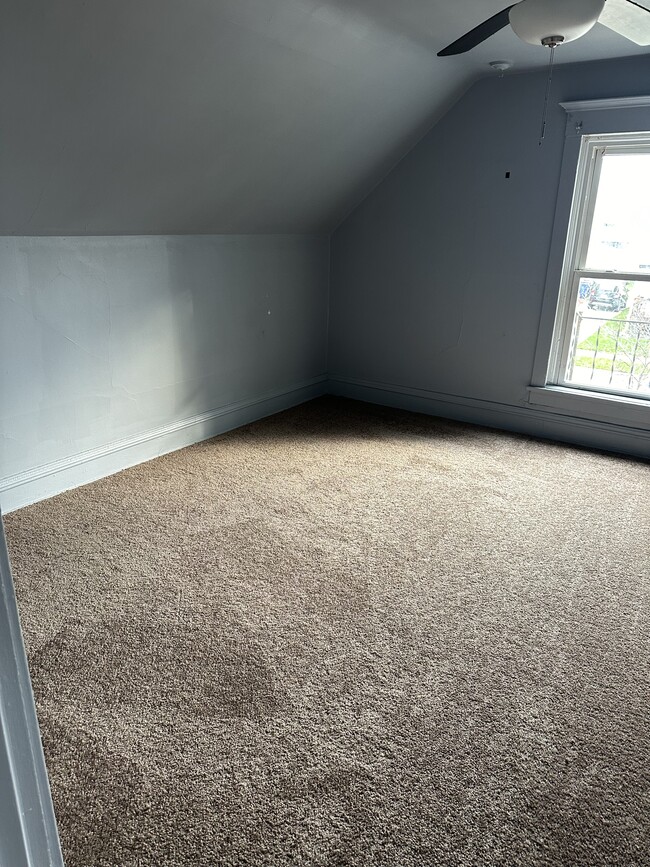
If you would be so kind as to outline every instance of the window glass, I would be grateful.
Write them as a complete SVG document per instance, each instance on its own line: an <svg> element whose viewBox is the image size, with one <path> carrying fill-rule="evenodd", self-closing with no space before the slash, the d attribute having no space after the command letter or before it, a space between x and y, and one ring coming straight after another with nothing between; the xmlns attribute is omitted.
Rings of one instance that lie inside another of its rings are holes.
<svg viewBox="0 0 650 867"><path fill-rule="evenodd" d="M639 281L626 281L582 278L578 280L576 309L573 325L573 332L566 374L566 382L574 385L646 396L650 395L650 283Z"/></svg>
<svg viewBox="0 0 650 867"><path fill-rule="evenodd" d="M603 271L650 272L650 153L604 153L602 160L594 213L585 265L586 269Z"/></svg>

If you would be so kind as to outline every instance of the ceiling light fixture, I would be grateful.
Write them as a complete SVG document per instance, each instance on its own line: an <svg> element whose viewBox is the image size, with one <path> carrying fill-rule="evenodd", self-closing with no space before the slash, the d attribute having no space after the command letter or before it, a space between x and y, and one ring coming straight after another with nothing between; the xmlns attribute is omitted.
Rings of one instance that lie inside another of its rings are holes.
<svg viewBox="0 0 650 867"><path fill-rule="evenodd" d="M500 60L490 61L489 65L492 69L500 73L501 78L505 72L513 66L512 61Z"/></svg>
<svg viewBox="0 0 650 867"><path fill-rule="evenodd" d="M550 39L557 44L570 42L583 36L590 31L597 22L605 5L605 0L540 0L523 0L509 10L509 22L514 32L522 41L535 45L546 44L551 46Z"/></svg>
<svg viewBox="0 0 650 867"><path fill-rule="evenodd" d="M480 24L439 52L438 57L465 53L509 25L520 40L533 45L541 45L550 49L548 73L539 145L544 141L552 78L555 50L558 46L575 40L587 34L599 21L613 31L641 45L650 44L650 9L635 0L520 0ZM503 67L503 61L493 61L489 65L502 73L508 66Z"/></svg>
<svg viewBox="0 0 650 867"><path fill-rule="evenodd" d="M497 13L471 30L439 52L437 56L448 56L467 52L509 25L522 41L535 45L544 45L553 48L562 43L567 43L586 35L598 21L615 32L640 45L650 45L650 9L646 0L639 2L635 0L522 0Z"/></svg>

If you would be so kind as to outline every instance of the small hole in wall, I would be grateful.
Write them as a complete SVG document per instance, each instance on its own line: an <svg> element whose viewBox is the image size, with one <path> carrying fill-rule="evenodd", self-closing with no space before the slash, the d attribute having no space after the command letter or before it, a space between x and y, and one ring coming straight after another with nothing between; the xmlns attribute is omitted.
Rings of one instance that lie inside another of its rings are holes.
<svg viewBox="0 0 650 867"><path fill-rule="evenodd" d="M505 178L508 179L509 179L511 174L510 171L506 171L505 174Z"/></svg>

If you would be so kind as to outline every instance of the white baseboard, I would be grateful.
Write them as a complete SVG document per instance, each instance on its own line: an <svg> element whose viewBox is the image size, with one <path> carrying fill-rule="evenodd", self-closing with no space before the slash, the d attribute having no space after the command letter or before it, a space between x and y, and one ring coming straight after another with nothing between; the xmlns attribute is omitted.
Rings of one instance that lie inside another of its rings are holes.
<svg viewBox="0 0 650 867"><path fill-rule="evenodd" d="M6 514L17 509L165 454L215 436L297 405L327 393L327 377L323 375L256 398L229 404L199 415L181 420L153 430L8 477L0 479L0 509Z"/></svg>
<svg viewBox="0 0 650 867"><path fill-rule="evenodd" d="M571 416L529 406L517 406L445 394L393 384L340 377L328 378L323 375L278 391L235 403L122 440L8 477L0 479L0 508L4 514L162 455L226 432L328 393L353 399L589 447L626 454L646 459L650 458L650 430Z"/></svg>
<svg viewBox="0 0 650 867"><path fill-rule="evenodd" d="M576 417L530 406L518 406L440 393L393 384L333 376L329 380L329 393L358 400L525 434L543 438L650 459L650 431L645 427L635 427Z"/></svg>

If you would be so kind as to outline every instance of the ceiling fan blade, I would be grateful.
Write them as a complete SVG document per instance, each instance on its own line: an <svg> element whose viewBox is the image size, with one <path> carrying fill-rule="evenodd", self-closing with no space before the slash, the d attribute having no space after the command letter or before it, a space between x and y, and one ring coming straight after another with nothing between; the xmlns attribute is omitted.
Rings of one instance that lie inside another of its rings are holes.
<svg viewBox="0 0 650 867"><path fill-rule="evenodd" d="M465 53L505 27L509 24L509 12L516 3L499 12L479 25L439 52L437 56L441 57Z"/></svg>
<svg viewBox="0 0 650 867"><path fill-rule="evenodd" d="M599 18L599 22L638 45L645 46L650 45L650 8L632 0L607 0L604 9ZM647 6L650 7L650 0L647 0Z"/></svg>

